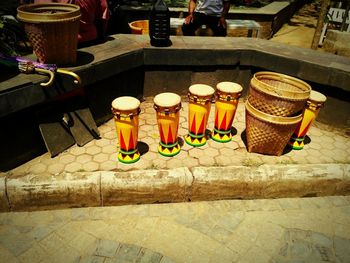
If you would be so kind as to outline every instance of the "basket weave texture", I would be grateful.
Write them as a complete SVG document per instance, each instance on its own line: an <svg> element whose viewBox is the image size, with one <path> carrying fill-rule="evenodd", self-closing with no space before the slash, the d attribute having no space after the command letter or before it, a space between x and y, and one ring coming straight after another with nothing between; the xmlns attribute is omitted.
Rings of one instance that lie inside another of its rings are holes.
<svg viewBox="0 0 350 263"><path fill-rule="evenodd" d="M263 114L255 109L247 102L246 109L246 131L248 150L249 152L253 152L266 154L280 156L286 146L296 127L301 120L303 116L294 117L290 118L290 122L288 117L277 117L265 114ZM279 121L278 118L283 118L283 121Z"/></svg>
<svg viewBox="0 0 350 263"><path fill-rule="evenodd" d="M33 24L25 24L24 28L33 47L34 52L38 59L42 63L52 63L60 65L71 64L75 64L77 56L77 49L79 25L79 20L75 21L45 24L46 23Z"/></svg>
<svg viewBox="0 0 350 263"><path fill-rule="evenodd" d="M272 115L279 116L292 116L296 113L300 111L304 108L306 104L306 100L295 100L295 101L288 99L273 96L256 89L252 86L250 86L249 96L248 99L252 106L259 110Z"/></svg>
<svg viewBox="0 0 350 263"><path fill-rule="evenodd" d="M17 18L24 23L24 28L33 47L34 52L38 58L39 62L44 63L51 63L60 65L73 64L76 62L77 53L78 35L81 12L79 6L71 4L52 3L20 5L17 10Z"/></svg>
<svg viewBox="0 0 350 263"><path fill-rule="evenodd" d="M283 117L293 116L303 110L306 104L306 102L310 94L311 88L307 83L295 78L282 74L271 72L260 72L255 74L250 83L250 88L248 100L253 107L263 112L276 116L285 116Z"/></svg>

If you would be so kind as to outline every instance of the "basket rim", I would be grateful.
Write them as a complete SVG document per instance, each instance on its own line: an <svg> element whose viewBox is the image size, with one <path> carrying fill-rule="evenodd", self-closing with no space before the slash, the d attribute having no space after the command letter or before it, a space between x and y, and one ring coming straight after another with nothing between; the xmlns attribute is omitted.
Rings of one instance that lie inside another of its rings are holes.
<svg viewBox="0 0 350 263"><path fill-rule="evenodd" d="M286 99L297 100L305 100L309 98L312 87L306 82L294 77L279 73L266 71L262 71L254 74L251 80L252 87L256 89L266 93L273 96ZM304 88L304 91L287 91L274 86L268 84L260 80L259 77L261 77L264 76L269 79L278 80L298 87L299 88Z"/></svg>
<svg viewBox="0 0 350 263"><path fill-rule="evenodd" d="M261 111L255 108L250 104L248 100L247 100L245 104L246 108L247 111L255 117L262 121L265 121L270 123L283 125L286 124L290 125L298 123L302 120L302 113L296 116L288 117L271 115Z"/></svg>
<svg viewBox="0 0 350 263"><path fill-rule="evenodd" d="M74 4L52 3L38 3L34 4L28 4L17 7L17 19L23 22L34 23L51 23L71 21L79 20L81 16L80 6ZM58 10L66 12L54 13L38 13L32 11L39 10L43 10L41 11L48 10L46 11L53 10Z"/></svg>

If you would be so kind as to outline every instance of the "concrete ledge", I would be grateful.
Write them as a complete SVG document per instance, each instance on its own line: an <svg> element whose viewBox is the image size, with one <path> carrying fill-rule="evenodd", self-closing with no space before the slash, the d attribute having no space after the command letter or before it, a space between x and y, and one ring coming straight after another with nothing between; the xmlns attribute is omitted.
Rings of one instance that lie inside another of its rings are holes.
<svg viewBox="0 0 350 263"><path fill-rule="evenodd" d="M4 176L0 176L0 211L9 211L9 206L8 201L6 195L6 177Z"/></svg>
<svg viewBox="0 0 350 263"><path fill-rule="evenodd" d="M10 205L9 209L13 211L30 210L39 210L46 209L72 207L99 206L101 202L100 199L100 173L90 173L82 172L73 174L67 173L63 173L56 176L53 176L45 174L39 175L29 174L23 177L9 177L7 181L7 191Z"/></svg>
<svg viewBox="0 0 350 263"><path fill-rule="evenodd" d="M193 169L193 175L195 179L193 184L192 191L191 200L195 201L200 200L227 199L237 198L242 199L267 198L296 197L350 194L350 179L346 173L350 166L341 164L320 164L318 165L262 165L258 167L244 167L240 166L234 167L210 167L212 168L199 167Z"/></svg>
<svg viewBox="0 0 350 263"><path fill-rule="evenodd" d="M187 167L169 170L144 170L125 172L79 172L72 174L65 173L55 176L37 176L29 174L23 177L13 178L9 177L6 184L0 182L0 195L7 191L9 205L2 199L0 207L1 211L15 211L53 209L74 207L118 205L167 202L180 202L206 200L268 198L295 197L337 195L350 195L350 164L311 164L309 165L273 165L217 167L196 167L190 171Z"/></svg>
<svg viewBox="0 0 350 263"><path fill-rule="evenodd" d="M200 67L210 67L243 66L263 68L265 70L272 70L298 77L306 81L311 81L323 85L336 87L346 92L350 91L349 85L350 79L350 58L342 57L327 53L323 53L308 49L300 48L261 39L210 37L191 37L175 36L171 37L173 45L167 48L155 48L150 45L148 36L136 35L112 35L108 41L102 44L81 49L78 53L78 66L69 68L81 76L84 86L91 85L122 72L139 67L166 66L175 66L196 69ZM0 116L4 116L41 103L60 94L55 87L42 88L39 82L46 81L44 76L19 74L0 83ZM65 90L70 91L76 88L68 77L63 78Z"/></svg>
<svg viewBox="0 0 350 263"><path fill-rule="evenodd" d="M190 187L193 181L193 178L188 168L177 168L179 169L167 170L148 170L129 172L101 172L101 187L102 205L119 205L145 203L168 202L186 202L190 197Z"/></svg>

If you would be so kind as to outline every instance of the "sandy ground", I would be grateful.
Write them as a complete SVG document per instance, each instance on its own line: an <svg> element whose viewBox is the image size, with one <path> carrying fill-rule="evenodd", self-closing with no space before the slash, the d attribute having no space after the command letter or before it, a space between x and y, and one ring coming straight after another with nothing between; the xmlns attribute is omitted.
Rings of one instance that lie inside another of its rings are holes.
<svg viewBox="0 0 350 263"><path fill-rule="evenodd" d="M271 41L275 41L281 43L289 44L295 46L307 48L311 48L311 46L317 22L318 16L317 4L312 3L303 6L292 18L288 23L284 24L280 30L271 38Z"/></svg>

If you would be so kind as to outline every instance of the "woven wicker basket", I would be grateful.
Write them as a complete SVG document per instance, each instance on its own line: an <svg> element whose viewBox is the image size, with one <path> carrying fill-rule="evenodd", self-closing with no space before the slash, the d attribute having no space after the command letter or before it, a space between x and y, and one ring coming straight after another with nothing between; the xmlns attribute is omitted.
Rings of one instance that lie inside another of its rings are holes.
<svg viewBox="0 0 350 263"><path fill-rule="evenodd" d="M310 95L311 87L305 82L296 78L281 74L272 72L258 72L252 77L250 84L250 89L248 99L251 105L255 108L263 112L276 116L285 116L283 117L293 116L304 109L306 102Z"/></svg>
<svg viewBox="0 0 350 263"><path fill-rule="evenodd" d="M46 4L31 4L18 7L17 12L17 16L20 21L24 22L24 28L33 47L34 52L40 63L52 63L61 65L68 64L74 64L76 61L78 37L80 15L80 6L70 4L48 3Z"/></svg>
<svg viewBox="0 0 350 263"><path fill-rule="evenodd" d="M273 116L260 111L256 109L247 101L246 104L246 130L248 149L249 152L253 152L280 156L299 122L302 120L302 114L294 117L287 117Z"/></svg>

